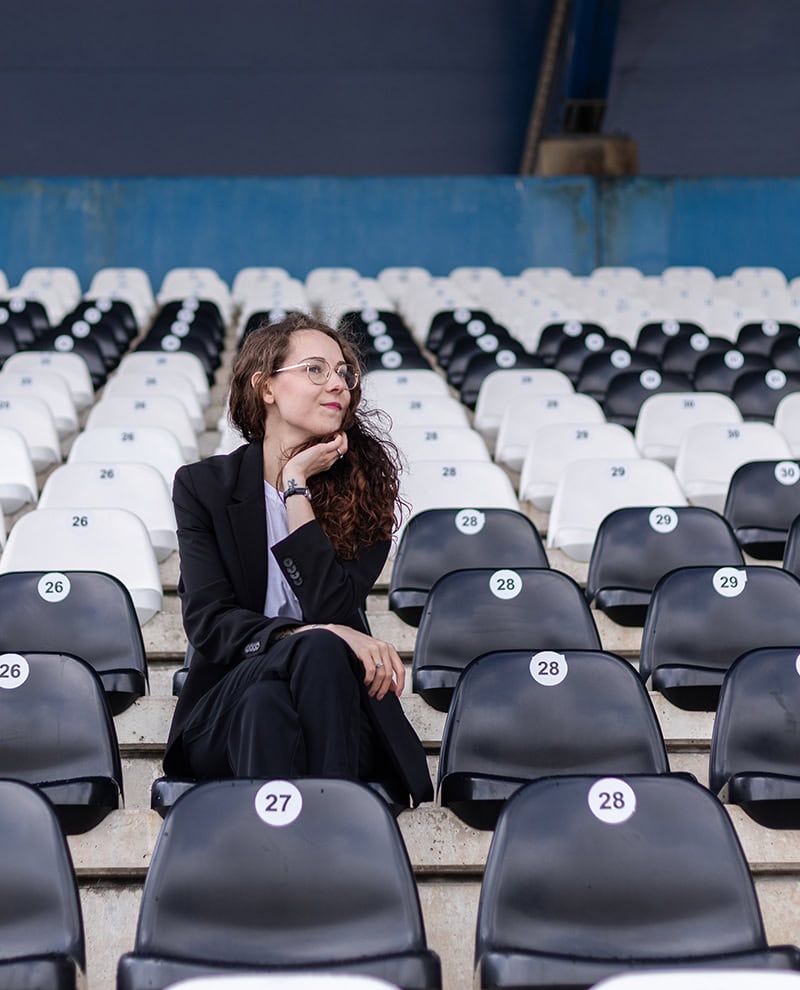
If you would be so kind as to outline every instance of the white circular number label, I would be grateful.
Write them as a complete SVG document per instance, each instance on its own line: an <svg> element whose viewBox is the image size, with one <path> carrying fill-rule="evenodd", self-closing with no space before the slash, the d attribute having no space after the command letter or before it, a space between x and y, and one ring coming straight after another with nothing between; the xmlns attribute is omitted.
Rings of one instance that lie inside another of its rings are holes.
<svg viewBox="0 0 800 990"><path fill-rule="evenodd" d="M662 332L666 335L671 337L675 336L679 333L680 327L679 322L675 320L667 320L662 323Z"/></svg>
<svg viewBox="0 0 800 990"><path fill-rule="evenodd" d="M301 812L302 808L302 795L295 785L288 781L282 780L273 780L262 785L257 792L255 798L255 811L264 823L274 827L283 827L295 821Z"/></svg>
<svg viewBox="0 0 800 990"><path fill-rule="evenodd" d="M10 690L20 687L28 678L30 671L29 664L23 656L12 653L0 654L0 688Z"/></svg>
<svg viewBox="0 0 800 990"><path fill-rule="evenodd" d="M93 325L99 323L102 319L102 314L99 308L95 307L88 307L83 315L86 322Z"/></svg>
<svg viewBox="0 0 800 990"><path fill-rule="evenodd" d="M765 336L772 337L776 336L779 331L779 324L773 320L767 320L762 323L762 331Z"/></svg>
<svg viewBox="0 0 800 990"><path fill-rule="evenodd" d="M631 363L631 357L630 353L624 350L618 349L611 352L610 361L613 367L620 369L628 368Z"/></svg>
<svg viewBox="0 0 800 990"><path fill-rule="evenodd" d="M498 349L499 342L496 336L492 334L485 334L477 338L476 343L479 348L485 353L492 353Z"/></svg>
<svg viewBox="0 0 800 990"><path fill-rule="evenodd" d="M597 352L603 349L604 339L599 333L591 333L586 336L584 343L587 350L593 352Z"/></svg>
<svg viewBox="0 0 800 990"><path fill-rule="evenodd" d="M460 509L455 518L455 525L457 530L464 535L474 535L481 532L485 524L486 518L484 513L476 509L468 508Z"/></svg>
<svg viewBox="0 0 800 990"><path fill-rule="evenodd" d="M4 308L0 308L0 325L4 324L9 321L10 315L8 310Z"/></svg>
<svg viewBox="0 0 800 990"><path fill-rule="evenodd" d="M511 368L515 366L517 358L513 351L505 349L500 349L496 355L496 363L498 367L505 369Z"/></svg>
<svg viewBox="0 0 800 990"><path fill-rule="evenodd" d="M656 533L666 534L675 530L678 524L678 514L674 509L667 507L656 507L649 513L649 524Z"/></svg>
<svg viewBox="0 0 800 990"><path fill-rule="evenodd" d="M381 320L374 320L368 324L367 329L369 336L374 337L379 337L386 333L387 329L385 322Z"/></svg>
<svg viewBox="0 0 800 990"><path fill-rule="evenodd" d="M770 389L779 390L783 388L786 384L786 376L784 372L778 369L772 369L765 374L765 383Z"/></svg>
<svg viewBox="0 0 800 990"><path fill-rule="evenodd" d="M743 591L745 587L747 579L746 571L732 567L725 567L717 569L713 575L712 582L714 590L721 596L731 598L739 596Z"/></svg>
<svg viewBox="0 0 800 990"><path fill-rule="evenodd" d="M702 352L708 349L710 341L707 335L703 333L693 333L690 338L690 345L693 350L697 352Z"/></svg>
<svg viewBox="0 0 800 990"><path fill-rule="evenodd" d="M382 366L390 370L398 368L402 363L402 357L400 353L396 351L389 351L381 355L381 362Z"/></svg>
<svg viewBox="0 0 800 990"><path fill-rule="evenodd" d="M89 323L84 320L81 320L74 323L71 328L72 335L77 338L82 339L88 337L91 331Z"/></svg>
<svg viewBox="0 0 800 990"><path fill-rule="evenodd" d="M574 337L578 337L582 331L582 325L580 322L573 320L569 320L564 324L563 331L567 336Z"/></svg>
<svg viewBox="0 0 800 990"><path fill-rule="evenodd" d="M546 687L555 686L564 681L568 672L568 666L565 656L553 651L541 651L530 658L529 669L531 677L539 684Z"/></svg>
<svg viewBox="0 0 800 990"><path fill-rule="evenodd" d="M373 339L373 345L376 351L380 353L385 353L393 349L394 345L393 338L387 334L383 334Z"/></svg>
<svg viewBox="0 0 800 990"><path fill-rule="evenodd" d="M189 325L185 321L177 320L171 324L170 330L176 337L183 338L189 335L190 329Z"/></svg>
<svg viewBox="0 0 800 990"><path fill-rule="evenodd" d="M522 580L520 576L516 571L508 569L501 569L494 572L491 576L489 582L490 592L499 599L508 600L515 598L520 592L522 588Z"/></svg>
<svg viewBox="0 0 800 990"><path fill-rule="evenodd" d="M794 486L800 479L800 469L795 461L781 461L776 464L774 471L775 479L781 484L787 486Z"/></svg>
<svg viewBox="0 0 800 990"><path fill-rule="evenodd" d="M371 324L378 320L379 314L375 308L365 308L361 313L361 317L364 323Z"/></svg>
<svg viewBox="0 0 800 990"><path fill-rule="evenodd" d="M628 820L634 813L636 809L636 800L635 793L628 783L618 778L609 777L600 779L593 784L588 793L588 803L590 811L597 819L606 824L619 824Z"/></svg>
<svg viewBox="0 0 800 990"><path fill-rule="evenodd" d="M726 352L723 358L724 364L731 370L738 370L744 365L744 355L739 350L732 350Z"/></svg>
<svg viewBox="0 0 800 990"><path fill-rule="evenodd" d="M23 312L26 307L26 300L19 297L10 298L9 307L12 312L19 313Z"/></svg>
<svg viewBox="0 0 800 990"><path fill-rule="evenodd" d="M54 345L55 349L60 352L71 352L74 348L74 339L69 334L62 334L55 338Z"/></svg>
<svg viewBox="0 0 800 990"><path fill-rule="evenodd" d="M45 601L49 603L55 603L63 601L70 594L71 588L71 583L67 575L59 572L48 572L41 577L37 585L37 590L40 597Z"/></svg>
<svg viewBox="0 0 800 990"><path fill-rule="evenodd" d="M468 321L466 328L469 335L473 337L479 337L486 332L486 326L484 321L476 319Z"/></svg>
<svg viewBox="0 0 800 990"><path fill-rule="evenodd" d="M642 387L648 390L653 390L659 387L662 382L662 378L659 372L653 369L649 369L642 372L639 378L640 383Z"/></svg>
<svg viewBox="0 0 800 990"><path fill-rule="evenodd" d="M798 654L798 655L795 662L795 667L796 671L800 677L800 654Z"/></svg>
<svg viewBox="0 0 800 990"><path fill-rule="evenodd" d="M165 351L172 352L180 350L181 346L181 342L179 338L172 334L166 334L161 341L161 348Z"/></svg>
<svg viewBox="0 0 800 990"><path fill-rule="evenodd" d="M460 324L465 324L471 319L471 314L469 310L464 308L459 308L454 311L453 316L454 321Z"/></svg>
<svg viewBox="0 0 800 990"><path fill-rule="evenodd" d="M189 308L184 307L184 308L179 309L176 315L176 320L188 324L194 321L195 315L195 311Z"/></svg>

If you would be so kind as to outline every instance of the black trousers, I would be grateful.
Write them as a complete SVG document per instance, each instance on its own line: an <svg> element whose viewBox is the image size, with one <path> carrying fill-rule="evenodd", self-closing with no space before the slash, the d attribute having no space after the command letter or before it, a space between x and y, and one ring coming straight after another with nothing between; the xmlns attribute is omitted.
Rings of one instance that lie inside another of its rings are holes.
<svg viewBox="0 0 800 990"><path fill-rule="evenodd" d="M236 666L200 700L183 730L183 745L196 779L240 777L271 778L310 776L368 780L379 776L381 747L362 705L363 669L342 639L327 630L311 630L281 639L262 654L258 654Z"/></svg>

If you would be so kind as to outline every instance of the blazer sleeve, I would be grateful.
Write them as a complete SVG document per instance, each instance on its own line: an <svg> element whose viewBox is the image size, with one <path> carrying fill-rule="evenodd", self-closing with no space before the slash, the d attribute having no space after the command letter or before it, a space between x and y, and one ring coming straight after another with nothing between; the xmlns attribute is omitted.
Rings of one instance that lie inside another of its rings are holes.
<svg viewBox="0 0 800 990"><path fill-rule="evenodd" d="M189 471L181 468L176 474L173 487L173 500L177 521L181 571L178 590L182 605L184 627L190 644L209 661L232 666L267 648L271 636L281 628L298 624L288 617L271 618L240 605L224 564L211 511L197 494Z"/></svg>
<svg viewBox="0 0 800 990"><path fill-rule="evenodd" d="M274 545L272 551L278 563L291 585L301 605L305 619L310 622L333 622L352 625L357 622L356 615L381 572L389 551L389 541L380 541L364 547L353 560L337 558L334 548L317 520L311 520Z"/></svg>

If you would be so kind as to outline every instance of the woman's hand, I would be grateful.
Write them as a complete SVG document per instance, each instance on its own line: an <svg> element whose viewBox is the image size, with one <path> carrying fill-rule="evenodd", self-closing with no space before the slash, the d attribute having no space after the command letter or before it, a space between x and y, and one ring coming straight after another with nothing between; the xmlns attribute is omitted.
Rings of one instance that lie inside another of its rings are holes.
<svg viewBox="0 0 800 990"><path fill-rule="evenodd" d="M301 451L292 457L283 467L282 475L284 486L293 479L298 485L303 486L309 478L328 470L342 457L347 453L348 443L346 432L342 431L334 436L333 440L316 444Z"/></svg>
<svg viewBox="0 0 800 990"><path fill-rule="evenodd" d="M399 697L402 693L405 679L405 668L395 648L392 644L375 638L345 625L335 624L327 624L321 627L333 632L345 641L365 669L364 683L369 687L369 696L382 700L389 690Z"/></svg>

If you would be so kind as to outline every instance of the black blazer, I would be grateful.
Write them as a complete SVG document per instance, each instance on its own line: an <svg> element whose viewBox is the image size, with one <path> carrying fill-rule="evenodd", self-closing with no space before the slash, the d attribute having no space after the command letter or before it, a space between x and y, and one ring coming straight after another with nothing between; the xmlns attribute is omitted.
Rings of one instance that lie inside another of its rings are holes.
<svg viewBox="0 0 800 990"><path fill-rule="evenodd" d="M164 761L165 772L176 777L190 772L182 746L182 729L197 701L233 667L269 647L270 638L279 628L298 624L292 618L270 618L263 614L267 583L267 533L261 444L257 442L242 446L230 454L217 456L178 469L172 491L178 527L181 572L178 589L187 637L195 652L173 716ZM312 520L275 545L275 557L293 588L307 622L334 622L360 629L364 626L359 612L387 557L389 544L386 540L364 548L354 560L340 560L318 522ZM415 804L432 798L433 792L424 752L395 695L388 693L381 702L366 698L372 722Z"/></svg>

